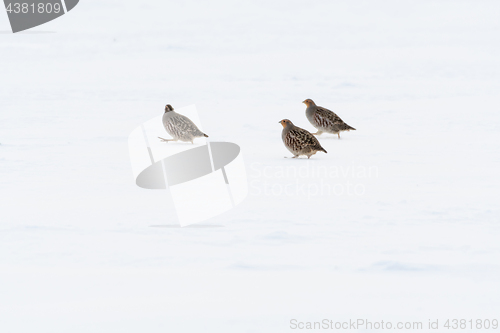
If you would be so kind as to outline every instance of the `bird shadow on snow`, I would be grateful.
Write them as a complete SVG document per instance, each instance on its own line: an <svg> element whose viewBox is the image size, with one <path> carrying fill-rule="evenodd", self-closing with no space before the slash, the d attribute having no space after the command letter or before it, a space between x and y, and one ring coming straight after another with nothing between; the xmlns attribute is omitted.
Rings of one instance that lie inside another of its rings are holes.
<svg viewBox="0 0 500 333"><path fill-rule="evenodd" d="M179 146L188 146L186 147L202 146L206 144L204 143L200 143L194 142L194 144L192 144L189 142L177 142L173 141L169 142L164 142L160 141L160 144L170 145Z"/></svg>
<svg viewBox="0 0 500 333"><path fill-rule="evenodd" d="M311 161L318 160L318 158L313 156L310 156L312 157L308 159L306 156L301 156L297 158L293 158L293 156L284 156L284 159L296 160L300 160ZM279 160L281 160L280 158Z"/></svg>
<svg viewBox="0 0 500 333"><path fill-rule="evenodd" d="M345 140L349 140L349 138L342 137L339 139L337 135L329 135L325 136L315 136L321 143L321 140L336 140L340 141Z"/></svg>

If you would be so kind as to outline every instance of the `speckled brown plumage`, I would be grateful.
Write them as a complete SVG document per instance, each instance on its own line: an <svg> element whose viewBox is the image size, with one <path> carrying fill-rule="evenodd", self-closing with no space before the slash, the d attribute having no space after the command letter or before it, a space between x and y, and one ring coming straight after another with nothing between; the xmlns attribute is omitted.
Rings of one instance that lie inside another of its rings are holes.
<svg viewBox="0 0 500 333"><path fill-rule="evenodd" d="M347 124L336 114L332 111L322 107L316 105L312 99L306 99L303 103L307 104L306 112L306 116L310 123L318 130L314 135L319 135L324 132L333 134L337 134L340 139L340 132L345 131L356 130Z"/></svg>
<svg viewBox="0 0 500 333"><path fill-rule="evenodd" d="M316 137L306 130L298 127L294 125L289 119L284 119L279 122L283 125L282 135L282 139L287 149L295 156L292 158L296 158L301 155L305 155L309 158L317 152L320 151L327 152L320 144Z"/></svg>

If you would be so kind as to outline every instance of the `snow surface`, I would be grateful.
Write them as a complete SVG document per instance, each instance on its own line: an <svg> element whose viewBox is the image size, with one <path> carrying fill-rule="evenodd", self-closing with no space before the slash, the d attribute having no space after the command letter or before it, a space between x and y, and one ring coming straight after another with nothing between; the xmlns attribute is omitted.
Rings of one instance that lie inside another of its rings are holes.
<svg viewBox="0 0 500 333"><path fill-rule="evenodd" d="M289 332L291 319L302 321L363 319L399 321L494 318L500 307L500 213L499 209L500 129L500 1L179 1L83 0L71 12L58 19L23 33L10 34L7 14L0 14L0 315L0 332ZM162 113L166 102L176 107L196 104L209 139L240 144L247 168L250 190L248 198L234 210L205 222L205 227L175 228L176 215L167 192L140 189L133 183L126 138L140 123ZM318 153L310 159L284 159L290 155L281 142L281 118L312 131L300 102L308 97L333 110L358 131L344 133L341 140L326 134L319 139L329 154Z"/></svg>

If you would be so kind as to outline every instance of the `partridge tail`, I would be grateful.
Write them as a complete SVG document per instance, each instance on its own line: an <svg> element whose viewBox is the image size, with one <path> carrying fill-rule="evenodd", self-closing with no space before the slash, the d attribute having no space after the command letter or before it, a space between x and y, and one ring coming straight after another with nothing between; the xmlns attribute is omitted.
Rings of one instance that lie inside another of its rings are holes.
<svg viewBox="0 0 500 333"><path fill-rule="evenodd" d="M343 123L340 127L342 128L339 128L343 131L345 131L356 130L356 129L352 127L345 123Z"/></svg>

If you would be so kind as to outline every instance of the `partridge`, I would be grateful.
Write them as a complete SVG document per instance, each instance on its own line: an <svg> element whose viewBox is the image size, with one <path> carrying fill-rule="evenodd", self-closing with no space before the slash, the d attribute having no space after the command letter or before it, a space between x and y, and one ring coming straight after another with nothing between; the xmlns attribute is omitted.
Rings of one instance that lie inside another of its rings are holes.
<svg viewBox="0 0 500 333"><path fill-rule="evenodd" d="M319 135L324 132L333 134L337 134L340 140L340 132L345 131L356 130L347 124L336 114L330 110L316 105L312 99L307 99L302 102L307 105L306 112L306 116L309 121L318 131L312 135Z"/></svg>
<svg viewBox="0 0 500 333"><path fill-rule="evenodd" d="M283 125L282 135L282 139L285 145L290 152L294 155L293 158L296 158L301 155L305 155L309 158L317 152L320 151L327 152L320 144L317 138L312 135L311 133L304 129L298 127L294 125L289 119L284 119L279 122Z"/></svg>
<svg viewBox="0 0 500 333"><path fill-rule="evenodd" d="M160 137L158 138L165 142L172 141L179 141L189 142L193 143L193 140L198 137L209 137L205 133L201 132L198 128L189 118L174 111L174 108L168 104L165 108L165 112L163 116L162 120L164 127L168 134L172 136L172 139L165 139Z"/></svg>

